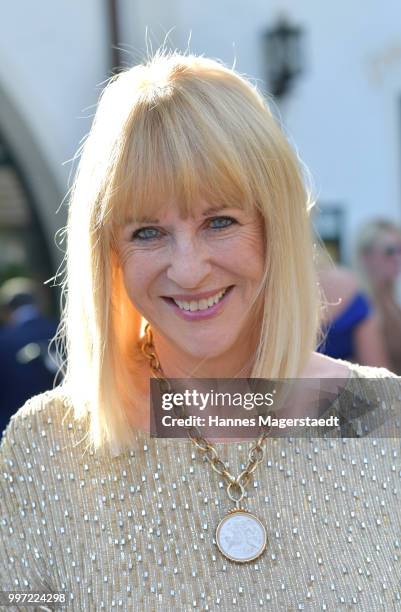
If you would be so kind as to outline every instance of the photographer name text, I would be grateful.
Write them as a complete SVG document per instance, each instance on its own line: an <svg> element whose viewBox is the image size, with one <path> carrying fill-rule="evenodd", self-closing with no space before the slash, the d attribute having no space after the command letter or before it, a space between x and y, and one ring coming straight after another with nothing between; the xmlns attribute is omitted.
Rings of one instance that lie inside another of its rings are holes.
<svg viewBox="0 0 401 612"><path fill-rule="evenodd" d="M339 427L340 423L339 417L333 415L326 418L323 417L317 418L307 416L307 417L294 418L274 417L270 415L259 415L258 417L244 418L227 418L209 415L207 418L193 415L182 418L165 415L161 419L163 427L257 427L275 427L281 429L293 427Z"/></svg>

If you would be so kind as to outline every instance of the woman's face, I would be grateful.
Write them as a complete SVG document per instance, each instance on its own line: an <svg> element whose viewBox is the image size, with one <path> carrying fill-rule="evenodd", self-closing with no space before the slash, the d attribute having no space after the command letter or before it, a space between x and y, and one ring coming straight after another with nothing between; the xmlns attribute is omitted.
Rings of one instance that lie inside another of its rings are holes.
<svg viewBox="0 0 401 612"><path fill-rule="evenodd" d="M365 267L369 276L374 283L393 281L397 278L401 271L401 236L395 232L390 231L386 231L380 233L371 249L363 258Z"/></svg>
<svg viewBox="0 0 401 612"><path fill-rule="evenodd" d="M165 338L187 354L200 359L219 356L250 337L255 322L248 310L262 280L264 269L264 245L262 220L256 212L252 213L233 207L215 209L203 200L193 217L180 218L177 206L170 205L158 215L158 219L143 219L139 222L127 223L120 231L118 237L119 262L122 267L125 285L129 297L136 308Z"/></svg>

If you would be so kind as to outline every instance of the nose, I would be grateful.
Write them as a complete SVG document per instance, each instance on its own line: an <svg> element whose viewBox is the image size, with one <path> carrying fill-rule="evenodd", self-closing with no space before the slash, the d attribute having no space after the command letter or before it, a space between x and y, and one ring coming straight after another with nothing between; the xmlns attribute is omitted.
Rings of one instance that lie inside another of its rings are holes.
<svg viewBox="0 0 401 612"><path fill-rule="evenodd" d="M210 255L206 245L192 236L181 235L176 237L175 243L171 250L171 254L169 264L167 270L167 277L178 286L184 289L193 289L202 287L211 272Z"/></svg>

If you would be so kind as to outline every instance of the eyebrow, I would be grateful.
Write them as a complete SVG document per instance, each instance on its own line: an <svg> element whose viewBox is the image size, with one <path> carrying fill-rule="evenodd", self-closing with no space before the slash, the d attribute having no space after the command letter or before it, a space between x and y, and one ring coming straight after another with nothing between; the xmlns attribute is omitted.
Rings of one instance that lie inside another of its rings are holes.
<svg viewBox="0 0 401 612"><path fill-rule="evenodd" d="M134 223L138 223L143 224L147 223L152 224L159 224L160 220L156 218L151 218L145 216L141 218L135 219L131 216L128 216L125 221L127 224ZM223 204L220 206L213 206L209 208L202 212L202 217L206 217L212 214L215 214L219 212L224 209L231 208L227 205Z"/></svg>

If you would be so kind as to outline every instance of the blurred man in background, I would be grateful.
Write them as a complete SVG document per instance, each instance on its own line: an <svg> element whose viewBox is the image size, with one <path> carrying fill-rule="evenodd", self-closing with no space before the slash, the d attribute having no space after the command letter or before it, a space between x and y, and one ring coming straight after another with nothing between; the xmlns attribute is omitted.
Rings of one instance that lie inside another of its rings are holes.
<svg viewBox="0 0 401 612"><path fill-rule="evenodd" d="M0 329L0 437L11 417L26 400L35 395L52 388L58 367L56 357L49 352L49 343L56 333L57 327L57 322L44 316L41 312L34 282L27 278L14 278L5 282L0 289L0 303L3 313L2 319L6 322Z"/></svg>

